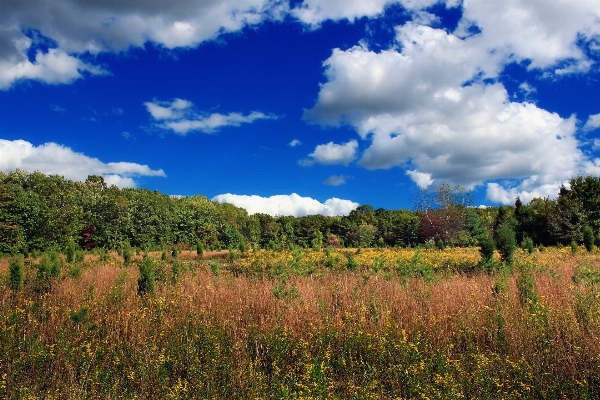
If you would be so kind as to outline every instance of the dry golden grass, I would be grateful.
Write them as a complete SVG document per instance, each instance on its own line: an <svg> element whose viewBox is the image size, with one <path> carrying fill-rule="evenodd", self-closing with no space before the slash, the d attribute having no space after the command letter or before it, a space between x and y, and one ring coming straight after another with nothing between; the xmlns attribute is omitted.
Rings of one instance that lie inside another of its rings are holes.
<svg viewBox="0 0 600 400"><path fill-rule="evenodd" d="M3 285L0 290L1 323L3 344L0 366L5 396L9 398L66 396L73 398L113 398L172 394L177 385L188 385L188 392L178 392L181 398L250 398L250 393L278 398L285 395L277 390L293 380L313 389L290 385L289 398L358 398L398 396L412 397L413 389L441 399L452 389L465 396L476 392L483 373L501 386L480 393L480 398L556 396L560 394L582 398L600 393L600 300L598 283L575 283L572 278L583 268L600 273L600 255L552 250L545 253L519 253L513 273L438 274L430 280L398 277L388 271L374 271L368 267L342 273L323 268L308 276L257 277L231 274L226 259L220 259L220 272L210 268L209 261L193 260L194 252L181 255L184 272L177 283L170 282L169 261L165 281L158 284L154 296L137 296L137 266L122 267L116 254L107 265L90 260L78 277L65 276L55 281L47 292L35 291L34 270L28 270L25 289L15 293ZM539 300L523 304L517 282L523 265L534 265L535 292ZM415 389L405 379L390 375L388 360L393 374L407 374L415 368L423 370ZM347 363L361 356L363 364L347 367ZM318 362L323 363L323 376L313 373ZM312 364L310 378L299 371ZM501 385L521 384L504 393ZM314 385L324 379L319 396ZM370 379L376 383L371 388L366 382Z"/></svg>

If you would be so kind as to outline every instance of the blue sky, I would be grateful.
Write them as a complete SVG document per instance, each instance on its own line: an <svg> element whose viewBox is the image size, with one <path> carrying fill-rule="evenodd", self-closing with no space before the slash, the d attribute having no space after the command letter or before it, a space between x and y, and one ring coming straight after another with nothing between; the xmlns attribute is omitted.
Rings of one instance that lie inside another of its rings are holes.
<svg viewBox="0 0 600 400"><path fill-rule="evenodd" d="M174 195L200 194L246 208L251 212L299 215L310 213L346 214L359 203L391 209L410 208L420 186L434 191L441 183L459 184L473 189L476 204L512 204L517 194L527 202L534 197L555 197L559 186L578 174L600 175L600 95L600 2L589 0L542 0L470 1L400 0L291 1L255 0L94 1L58 0L41 3L27 0L0 4L0 170L7 172L18 168L84 180L88 174L98 174L121 187L143 187Z"/></svg>

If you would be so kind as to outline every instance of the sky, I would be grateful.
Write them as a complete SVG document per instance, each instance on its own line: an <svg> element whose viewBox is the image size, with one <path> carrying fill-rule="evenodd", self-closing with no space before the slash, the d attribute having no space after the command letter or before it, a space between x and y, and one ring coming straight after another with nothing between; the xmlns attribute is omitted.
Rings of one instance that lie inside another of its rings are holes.
<svg viewBox="0 0 600 400"><path fill-rule="evenodd" d="M412 208L420 189L435 191L443 184L460 185L472 190L475 205L513 204L518 195L525 203L536 197L556 198L559 187L577 175L600 175L600 3L596 0L175 0L52 0L0 0L0 171L9 172L17 168L84 181L88 175L102 175L110 185L153 189L169 195L203 195L214 200L273 215L346 215L361 203L388 209Z"/></svg>

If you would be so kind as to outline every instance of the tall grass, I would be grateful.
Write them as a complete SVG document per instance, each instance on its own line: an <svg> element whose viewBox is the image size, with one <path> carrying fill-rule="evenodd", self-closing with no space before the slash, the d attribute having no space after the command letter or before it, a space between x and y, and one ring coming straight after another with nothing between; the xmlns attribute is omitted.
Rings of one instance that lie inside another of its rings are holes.
<svg viewBox="0 0 600 400"><path fill-rule="evenodd" d="M278 260L271 274L244 274L228 256L204 262L182 253L175 269L160 266L160 254L151 255L160 271L154 295L137 296L140 258L124 266L116 256L107 264L89 259L81 265L81 275L52 277L47 291L36 290L36 265L26 261L23 287L18 291L9 289L7 265L0 265L0 392L4 398L48 398L65 399L100 398L299 399L492 398L600 398L600 260L597 255L581 251L576 254L551 249L543 253L517 252L513 271L456 273L434 270L426 276L387 268L388 255L374 251L369 262L367 250L351 258L357 263L350 270L323 266L306 273L295 273L300 263L314 256L312 250L294 255L288 263L280 261L281 252L262 254ZM422 269L429 258L414 250L415 265ZM452 249L433 250L446 257ZM338 253L329 253L330 262Z"/></svg>

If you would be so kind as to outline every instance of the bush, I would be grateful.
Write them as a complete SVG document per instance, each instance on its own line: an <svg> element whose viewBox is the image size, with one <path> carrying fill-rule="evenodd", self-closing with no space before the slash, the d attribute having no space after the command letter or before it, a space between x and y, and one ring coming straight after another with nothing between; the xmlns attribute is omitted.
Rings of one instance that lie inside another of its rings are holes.
<svg viewBox="0 0 600 400"><path fill-rule="evenodd" d="M532 305L537 303L538 299L537 294L535 288L534 272L535 268L535 264L524 264L519 269L519 273L517 279L517 288L519 296L520 303L523 305Z"/></svg>
<svg viewBox="0 0 600 400"><path fill-rule="evenodd" d="M573 254L576 254L578 250L578 246L579 247L576 241L572 240L570 244L571 250Z"/></svg>
<svg viewBox="0 0 600 400"><path fill-rule="evenodd" d="M171 266L171 279L173 284L177 283L179 279L181 272L181 266L180 261L176 259L177 260L174 260Z"/></svg>
<svg viewBox="0 0 600 400"><path fill-rule="evenodd" d="M583 229L583 239L585 247L588 252L592 252L594 248L595 242L595 237L592 228L589 226L585 226Z"/></svg>
<svg viewBox="0 0 600 400"><path fill-rule="evenodd" d="M355 259L354 256L350 253L345 253L347 258L347 269L351 271L358 269L358 264Z"/></svg>
<svg viewBox="0 0 600 400"><path fill-rule="evenodd" d="M482 260L481 265L484 269L488 270L492 270L494 266L494 261L493 257L496 249L494 241L491 235L487 234L483 234L479 239L480 252Z"/></svg>
<svg viewBox="0 0 600 400"><path fill-rule="evenodd" d="M12 289L16 290L22 287L23 283L23 259L19 256L10 259L9 264L9 284Z"/></svg>
<svg viewBox="0 0 600 400"><path fill-rule="evenodd" d="M153 294L155 291L155 283L156 279L155 270L155 264L153 260L148 256L144 256L142 262L139 267L140 275L138 279L138 286L137 291L140 296L147 294Z"/></svg>
<svg viewBox="0 0 600 400"><path fill-rule="evenodd" d="M132 254L131 246L130 248L129 242L125 242L124 246L123 247L122 254L124 261L124 263L127 267L130 263Z"/></svg>
<svg viewBox="0 0 600 400"><path fill-rule="evenodd" d="M178 257L178 249L175 245L172 249L172 250L171 254L174 259L177 259Z"/></svg>
<svg viewBox="0 0 600 400"><path fill-rule="evenodd" d="M532 239L528 237L525 237L521 244L521 248L525 250L530 254L532 254L534 251L534 244Z"/></svg>
<svg viewBox="0 0 600 400"><path fill-rule="evenodd" d="M503 261L509 265L512 265L514 261L514 253L516 249L516 237L515 232L512 226L509 222L504 222L497 228L496 235L496 245L499 252Z"/></svg>
<svg viewBox="0 0 600 400"><path fill-rule="evenodd" d="M66 261L68 263L73 263L75 258L76 246L75 242L74 242L71 238L67 244L65 251Z"/></svg>

